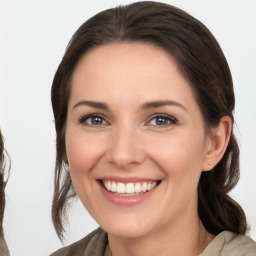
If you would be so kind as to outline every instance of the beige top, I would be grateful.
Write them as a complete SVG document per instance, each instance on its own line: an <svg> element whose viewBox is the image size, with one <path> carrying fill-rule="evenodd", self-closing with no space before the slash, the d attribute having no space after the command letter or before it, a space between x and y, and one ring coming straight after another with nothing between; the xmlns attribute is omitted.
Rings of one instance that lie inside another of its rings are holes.
<svg viewBox="0 0 256 256"><path fill-rule="evenodd" d="M248 236L238 235L228 231L224 231L218 235L214 239L199 256L256 256L256 243L250 238ZM50 255L51 256L103 256L106 246L108 242L107 235L100 227L87 236L79 241L61 249Z"/></svg>
<svg viewBox="0 0 256 256"><path fill-rule="evenodd" d="M224 231L215 237L214 239L199 256L256 256L256 243L250 237L242 235L238 235L228 231Z"/></svg>
<svg viewBox="0 0 256 256"><path fill-rule="evenodd" d="M10 256L9 251L6 244L4 240L0 239L0 256L9 256L9 254Z"/></svg>

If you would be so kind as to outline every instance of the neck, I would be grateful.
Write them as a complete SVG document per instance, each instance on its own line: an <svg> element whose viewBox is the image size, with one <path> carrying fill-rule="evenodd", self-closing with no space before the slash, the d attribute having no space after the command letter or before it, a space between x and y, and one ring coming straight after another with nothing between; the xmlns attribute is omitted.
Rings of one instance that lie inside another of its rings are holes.
<svg viewBox="0 0 256 256"><path fill-rule="evenodd" d="M109 234L108 233L109 244L106 250L105 256L137 256L141 255L154 256L165 256L169 255L176 256L195 256L199 255L212 240L214 237L206 231L202 224L197 216L194 220L189 221L180 223L175 223L178 225L163 228L160 230L152 232L152 234L147 236L132 238L122 238Z"/></svg>

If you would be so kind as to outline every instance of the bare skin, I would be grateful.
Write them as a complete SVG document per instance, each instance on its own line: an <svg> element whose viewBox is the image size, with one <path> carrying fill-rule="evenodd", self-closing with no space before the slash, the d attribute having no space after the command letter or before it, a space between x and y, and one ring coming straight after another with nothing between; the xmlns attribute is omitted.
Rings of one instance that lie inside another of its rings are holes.
<svg viewBox="0 0 256 256"><path fill-rule="evenodd" d="M131 255L149 255L170 256L168 255L183 256L185 255L190 256L198 256L214 238L214 236L206 231L201 222L194 226L197 226L196 229L199 232L196 235L194 229L190 229L194 231L189 232L190 228L187 228L187 231L182 234L180 231L180 235L174 232L173 237L168 232L166 239L159 242L157 238L157 234L155 234L147 241L143 239L142 240L134 239L136 241L131 241L127 242L127 240L120 241L119 239L108 235L109 241L104 256L115 256L122 255L126 256Z"/></svg>

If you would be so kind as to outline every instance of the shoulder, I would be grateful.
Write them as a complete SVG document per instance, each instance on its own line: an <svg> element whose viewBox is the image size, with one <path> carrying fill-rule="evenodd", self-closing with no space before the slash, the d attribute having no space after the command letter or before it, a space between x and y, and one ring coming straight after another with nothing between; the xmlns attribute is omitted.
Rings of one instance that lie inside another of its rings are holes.
<svg viewBox="0 0 256 256"><path fill-rule="evenodd" d="M255 256L256 254L256 243L250 237L243 235L239 235L228 231L224 231L215 237L215 239L208 245L204 251L200 256L211 256L216 255L235 256Z"/></svg>
<svg viewBox="0 0 256 256"><path fill-rule="evenodd" d="M98 228L88 235L82 239L66 247L62 248L50 255L51 256L85 256L89 255L102 256L105 250L105 248L107 244L107 234L100 228Z"/></svg>

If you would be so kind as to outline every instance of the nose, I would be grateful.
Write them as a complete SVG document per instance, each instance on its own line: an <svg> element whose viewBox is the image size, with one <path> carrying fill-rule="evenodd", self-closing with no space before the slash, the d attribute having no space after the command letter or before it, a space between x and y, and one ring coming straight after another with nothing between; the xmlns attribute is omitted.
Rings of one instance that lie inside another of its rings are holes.
<svg viewBox="0 0 256 256"><path fill-rule="evenodd" d="M141 139L139 133L136 129L132 129L131 127L124 127L115 130L112 134L109 143L109 148L107 154L108 161L112 164L116 165L117 167L125 170L143 163L146 158L146 154L143 148L143 143L141 143Z"/></svg>

